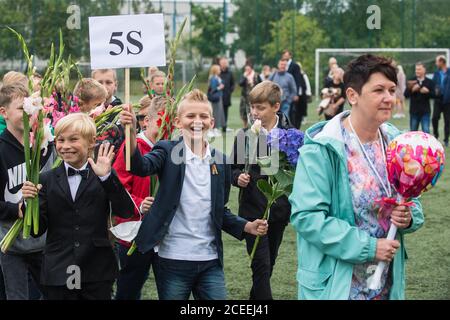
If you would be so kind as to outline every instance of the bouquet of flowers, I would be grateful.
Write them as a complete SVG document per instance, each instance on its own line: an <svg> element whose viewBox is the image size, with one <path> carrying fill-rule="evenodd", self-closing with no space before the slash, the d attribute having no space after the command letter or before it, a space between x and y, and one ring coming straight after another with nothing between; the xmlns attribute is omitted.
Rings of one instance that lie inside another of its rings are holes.
<svg viewBox="0 0 450 320"><path fill-rule="evenodd" d="M24 100L23 108L24 142L24 151L27 179L37 185L39 181L41 150L45 152L49 141L53 138L49 124L49 121L44 122L47 110L43 107L41 93L45 89L41 87L41 92L33 92L33 78L34 68L32 62L33 58L29 53L27 46L23 37L14 30L9 28L17 37L22 46L23 52L28 65L27 72L29 92L32 94ZM23 238L25 239L29 237L32 226L35 234L39 232L39 203L38 198L27 200L27 203L23 219L18 218L0 243L2 252L5 253L17 237L21 230L23 231Z"/></svg>
<svg viewBox="0 0 450 320"><path fill-rule="evenodd" d="M269 156L258 159L258 164L260 165L262 172L268 176L268 180L261 179L257 181L257 186L267 199L267 204L262 219L269 219L270 211L270 207L275 203L277 199L284 195L289 196L292 192L295 170L299 156L299 148L304 144L304 133L296 129L285 129L273 128L267 136L267 143L270 149ZM261 236L257 236L250 257L250 266L254 256Z"/></svg>

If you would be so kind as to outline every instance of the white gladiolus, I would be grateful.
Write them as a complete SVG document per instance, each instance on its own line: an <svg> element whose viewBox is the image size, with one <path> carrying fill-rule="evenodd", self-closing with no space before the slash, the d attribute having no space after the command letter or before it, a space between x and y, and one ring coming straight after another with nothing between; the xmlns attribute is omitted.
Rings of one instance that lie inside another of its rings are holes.
<svg viewBox="0 0 450 320"><path fill-rule="evenodd" d="M35 92L29 97L24 98L24 103L23 108L26 113L30 116L36 115L39 111L39 110L43 109L42 103L42 99L39 92Z"/></svg>

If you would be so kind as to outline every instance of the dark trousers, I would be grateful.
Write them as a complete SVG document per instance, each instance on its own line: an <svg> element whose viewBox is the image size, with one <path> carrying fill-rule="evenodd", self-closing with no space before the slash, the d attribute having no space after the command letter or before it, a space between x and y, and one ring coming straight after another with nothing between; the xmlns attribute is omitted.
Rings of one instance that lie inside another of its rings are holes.
<svg viewBox="0 0 450 320"><path fill-rule="evenodd" d="M436 98L434 105L432 120L433 130L434 135L438 140L439 136L439 122L441 115L441 113L443 113L444 121L444 142L448 143L449 139L450 131L450 103L448 104L443 104L441 100L437 99Z"/></svg>
<svg viewBox="0 0 450 320"><path fill-rule="evenodd" d="M4 282L3 273L0 266L0 300L6 300L6 295L5 286Z"/></svg>
<svg viewBox="0 0 450 320"><path fill-rule="evenodd" d="M307 104L307 100L306 96L300 96L298 101L296 102L292 102L292 104L290 110L289 118L293 126L298 130L301 126L303 119L306 114Z"/></svg>
<svg viewBox="0 0 450 320"><path fill-rule="evenodd" d="M226 131L227 126L228 122L228 113L230 106L230 105L227 106L223 105L223 108L225 120L225 124L223 128L221 129L224 131Z"/></svg>
<svg viewBox="0 0 450 320"><path fill-rule="evenodd" d="M259 244L257 248L251 265L252 271L252 276L253 284L250 293L250 300L273 300L272 294L270 280L281 243L283 238L283 234L287 223L283 222L270 222L267 235L260 238ZM251 254L256 237L247 233L245 239L246 241L248 254Z"/></svg>
<svg viewBox="0 0 450 320"><path fill-rule="evenodd" d="M143 254L137 250L130 256L126 256L129 248L119 243L116 243L116 247L119 255L120 264L120 272L117 281L117 286L115 298L117 300L141 300L141 292L144 285L149 276L150 268L153 267L153 272L156 280L157 279L158 269L158 256L153 249L148 252Z"/></svg>
<svg viewBox="0 0 450 320"><path fill-rule="evenodd" d="M3 274L6 296L7 300L21 300L40 299L41 295L39 289L42 293L42 288L37 288L40 282L40 276L42 261L42 252L37 252L35 253L20 254L10 253L0 253L1 266ZM30 280L30 274L33 279L34 283Z"/></svg>
<svg viewBox="0 0 450 320"><path fill-rule="evenodd" d="M46 299L49 300L111 300L111 289L114 281L100 281L98 282L89 282L81 283L81 289L70 289L66 286L45 286Z"/></svg>

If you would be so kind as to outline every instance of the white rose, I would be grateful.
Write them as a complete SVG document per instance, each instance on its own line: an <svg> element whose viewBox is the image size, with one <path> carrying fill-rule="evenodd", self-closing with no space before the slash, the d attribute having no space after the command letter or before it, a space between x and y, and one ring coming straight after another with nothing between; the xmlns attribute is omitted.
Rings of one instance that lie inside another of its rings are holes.
<svg viewBox="0 0 450 320"><path fill-rule="evenodd" d="M257 119L251 127L251 131L256 134L258 135L260 133L261 127L261 120Z"/></svg>

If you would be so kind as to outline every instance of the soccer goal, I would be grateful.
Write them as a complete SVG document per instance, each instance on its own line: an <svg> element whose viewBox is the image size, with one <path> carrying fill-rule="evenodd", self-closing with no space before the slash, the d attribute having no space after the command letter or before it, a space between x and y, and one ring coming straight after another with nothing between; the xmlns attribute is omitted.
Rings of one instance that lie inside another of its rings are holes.
<svg viewBox="0 0 450 320"><path fill-rule="evenodd" d="M315 81L314 85L315 89L315 96L319 97L319 91L323 83L323 79L325 76L328 69L328 60L331 56L336 58L339 66L343 67L351 60L364 53L369 53L378 54L391 57L396 60L398 65L402 65L407 77L414 76L414 64L419 61L423 62L427 68L427 74L432 74L435 70L434 62L437 55L445 55L447 58L447 62L450 66L450 49L446 48L319 48L315 50Z"/></svg>

